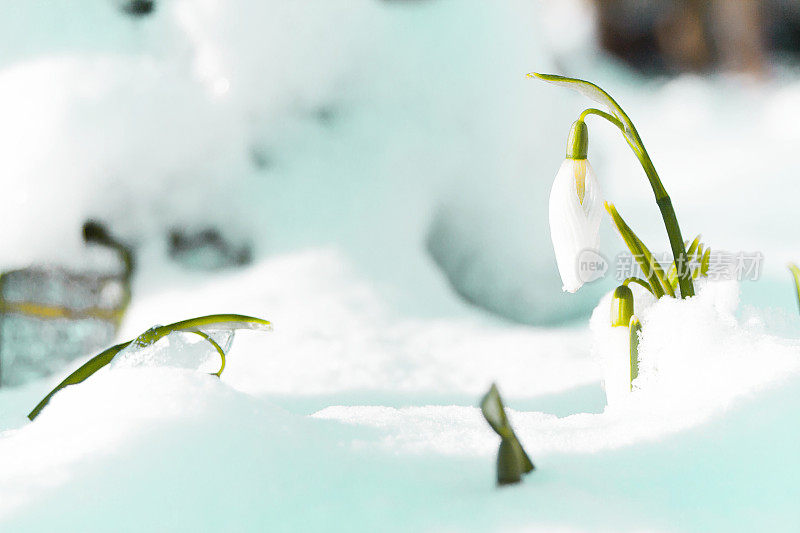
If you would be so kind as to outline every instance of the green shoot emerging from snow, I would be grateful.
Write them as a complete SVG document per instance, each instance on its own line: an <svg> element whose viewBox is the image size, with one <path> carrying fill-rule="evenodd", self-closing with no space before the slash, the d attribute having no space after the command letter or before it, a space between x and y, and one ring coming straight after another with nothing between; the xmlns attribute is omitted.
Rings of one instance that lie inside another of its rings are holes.
<svg viewBox="0 0 800 533"><path fill-rule="evenodd" d="M798 301L798 305L800 305L800 268L792 262L788 266L793 275L793 278L795 282L795 286L797 293Z"/></svg>
<svg viewBox="0 0 800 533"><path fill-rule="evenodd" d="M611 327L616 328L623 327L628 329L628 339L629 353L624 355L630 358L630 386L629 391L633 389L632 383L638 376L638 354L639 336L642 328L639 320L634 314L634 298L631 289L625 284L618 286L612 294L610 316Z"/></svg>
<svg viewBox="0 0 800 533"><path fill-rule="evenodd" d="M496 385L494 383L481 401L480 407L484 417L491 427L501 438L497 461L497 485L503 485L521 482L521 476L534 470L534 465L522 447L509 422L500 396Z"/></svg>
<svg viewBox="0 0 800 533"><path fill-rule="evenodd" d="M272 330L271 323L262 319L242 315L228 314L221 314L194 318L178 322L168 325L151 328L135 339L114 346L102 352L91 359L67 377L40 401L28 416L29 420L34 420L55 394L65 387L83 382L96 372L110 363L115 356L130 345L147 346L154 344L171 333L182 332L197 334L210 343L221 359L220 369L212 374L219 377L225 367L225 351L212 337L212 333L223 331L233 331L243 329L266 331Z"/></svg>

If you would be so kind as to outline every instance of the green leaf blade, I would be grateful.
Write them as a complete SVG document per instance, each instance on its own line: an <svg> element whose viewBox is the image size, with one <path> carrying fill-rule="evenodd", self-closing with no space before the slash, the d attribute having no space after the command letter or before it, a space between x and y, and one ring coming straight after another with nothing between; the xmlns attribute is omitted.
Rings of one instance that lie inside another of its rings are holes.
<svg viewBox="0 0 800 533"><path fill-rule="evenodd" d="M631 120L614 98L599 86L591 82L576 78L572 78L560 75L531 72L527 76L541 80L554 85L574 90L586 97L592 101L605 107L610 113L622 123L624 127L624 132L629 141L637 145L641 145L641 141L635 128Z"/></svg>
<svg viewBox="0 0 800 533"><path fill-rule="evenodd" d="M211 337L207 332L222 330L241 330L272 331L272 324L266 320L250 316L234 314L219 314L193 318L167 325L152 328L135 339L114 346L104 351L92 358L64 379L40 401L28 415L29 420L33 421L47 405L51 398L63 388L83 382L99 370L110 363L115 356L134 342L142 342L149 345L174 332L186 332L198 334L211 343L221 356L222 360L220 369L215 375L220 375L225 366L225 355L223 350Z"/></svg>
<svg viewBox="0 0 800 533"><path fill-rule="evenodd" d="M129 341L114 346L104 351L92 358L68 376L44 397L33 409L28 415L29 420L33 421L49 402L52 397L63 388L83 382L100 369L110 363L114 356L134 341Z"/></svg>
<svg viewBox="0 0 800 533"><path fill-rule="evenodd" d="M660 298L666 294L675 298L675 293L671 285L667 280L662 268L649 250L622 218L613 204L606 203L606 209L620 234L632 254L641 267L643 272L646 276L656 298Z"/></svg>

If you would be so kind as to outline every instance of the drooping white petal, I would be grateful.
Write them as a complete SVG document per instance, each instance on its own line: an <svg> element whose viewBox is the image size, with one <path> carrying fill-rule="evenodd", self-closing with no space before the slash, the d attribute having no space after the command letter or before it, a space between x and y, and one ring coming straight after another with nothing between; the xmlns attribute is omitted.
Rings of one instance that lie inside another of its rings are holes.
<svg viewBox="0 0 800 533"><path fill-rule="evenodd" d="M598 234L603 211L603 201L598 182L592 168L587 160L565 159L558 172L551 189L549 205L549 216L551 235L558 268L562 281L564 291L575 292L588 280L585 273L581 271L578 259L582 252L589 250L598 254Z"/></svg>

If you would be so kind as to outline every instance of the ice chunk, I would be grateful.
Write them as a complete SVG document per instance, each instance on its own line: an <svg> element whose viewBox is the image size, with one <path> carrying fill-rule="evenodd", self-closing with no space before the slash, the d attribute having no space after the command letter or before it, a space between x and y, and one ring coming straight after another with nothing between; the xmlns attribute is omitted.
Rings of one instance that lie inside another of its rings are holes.
<svg viewBox="0 0 800 533"><path fill-rule="evenodd" d="M207 332L197 332L177 331L169 334L153 342L148 338L153 330L162 326L155 326L141 335L113 358L110 364L110 368L157 367L169 367L202 370L212 373L217 372L222 364L222 357L219 350L226 354L231 347L235 333L231 330L215 330Z"/></svg>

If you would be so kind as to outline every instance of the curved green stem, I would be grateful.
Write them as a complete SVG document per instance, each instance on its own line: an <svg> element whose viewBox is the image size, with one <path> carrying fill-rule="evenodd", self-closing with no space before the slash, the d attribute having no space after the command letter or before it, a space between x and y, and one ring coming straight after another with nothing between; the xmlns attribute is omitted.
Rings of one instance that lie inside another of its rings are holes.
<svg viewBox="0 0 800 533"><path fill-rule="evenodd" d="M190 332L200 336L210 343L214 348L220 356L221 360L221 366L219 370L214 373L210 373L210 375L214 375L220 378L226 364L226 358L224 350L221 347L213 338L204 332L200 331L192 331Z"/></svg>
<svg viewBox="0 0 800 533"><path fill-rule="evenodd" d="M584 120L589 115L594 115L602 117L614 125L621 131L626 142L640 161L642 161L642 155L639 146L631 139L624 123L611 114L607 113L595 108L588 108L582 112L579 118L580 120Z"/></svg>
<svg viewBox="0 0 800 533"><path fill-rule="evenodd" d="M616 126L625 134L625 128L621 121L612 115L601 110L594 108L587 108L579 115L579 120L584 121L588 115L595 115L600 116L604 118Z"/></svg>
<svg viewBox="0 0 800 533"><path fill-rule="evenodd" d="M619 129L639 161L647 177L655 196L669 239L672 252L677 264L686 264L686 252L683 238L671 200L659 177L638 133L630 120L625 124L614 116L610 114L594 108L590 108L583 111L580 116L581 120L591 114L604 118ZM680 272L678 279L682 299L694 295L694 288L690 272Z"/></svg>
<svg viewBox="0 0 800 533"><path fill-rule="evenodd" d="M655 294L650 284L646 281L640 278L634 276L628 278L623 281L623 285L627 286L631 283L635 283L640 285L646 289L652 294L655 295Z"/></svg>

